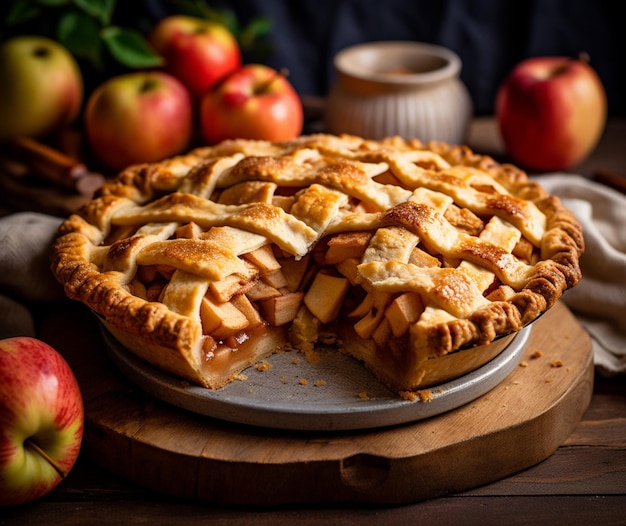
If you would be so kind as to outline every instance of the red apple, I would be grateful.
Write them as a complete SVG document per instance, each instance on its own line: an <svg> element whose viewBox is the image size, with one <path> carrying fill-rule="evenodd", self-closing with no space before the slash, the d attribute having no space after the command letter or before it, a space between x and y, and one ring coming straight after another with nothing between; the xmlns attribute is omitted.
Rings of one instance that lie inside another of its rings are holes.
<svg viewBox="0 0 626 526"><path fill-rule="evenodd" d="M498 89L496 104L496 114L500 131L506 150L515 161L528 168L545 171L568 169L583 161L597 144L606 124L607 104L605 90L597 74L586 61L563 57L538 57L525 60L516 66Z"/></svg>
<svg viewBox="0 0 626 526"><path fill-rule="evenodd" d="M67 49L58 43L45 37L25 36L14 37L4 42L0 47L0 84L1 88L0 105L0 141L4 141L20 135L38 138L47 136L74 121L80 110L83 98L83 79L77 63Z"/></svg>
<svg viewBox="0 0 626 526"><path fill-rule="evenodd" d="M303 120L303 108L299 96L283 74L267 66L255 64L249 64L232 73L224 79L201 99L200 118L204 137L208 143L216 143L226 139L238 138L275 141L291 140L302 132Z"/></svg>
<svg viewBox="0 0 626 526"><path fill-rule="evenodd" d="M187 89L175 78L163 72L136 72L112 77L96 88L89 98L85 110L84 118L87 137L92 152L107 168L120 169L132 164L157 161L184 151L189 145L193 127L193 103Z"/></svg>
<svg viewBox="0 0 626 526"><path fill-rule="evenodd" d="M149 43L166 61L165 70L177 78L187 87L194 97L199 97L223 77L241 66L241 52L237 41L231 32L223 25L210 21L183 15L173 15L163 19L153 28L148 37Z"/></svg>
<svg viewBox="0 0 626 526"><path fill-rule="evenodd" d="M75 377L68 364L57 351L42 341L33 338L21 336L0 340L0 505L17 505L40 498L55 488L72 468L77 460L83 436L84 412L81 393Z"/></svg>

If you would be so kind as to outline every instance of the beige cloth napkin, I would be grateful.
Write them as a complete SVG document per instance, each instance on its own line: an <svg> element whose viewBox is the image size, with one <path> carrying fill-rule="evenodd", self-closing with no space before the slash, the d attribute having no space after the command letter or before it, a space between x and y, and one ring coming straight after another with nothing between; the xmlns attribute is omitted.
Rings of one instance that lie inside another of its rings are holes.
<svg viewBox="0 0 626 526"><path fill-rule="evenodd" d="M618 192L577 175L560 173L541 175L533 178L551 193L560 197L564 205L572 211L583 226L586 247L586 251L581 260L582 280L576 287L565 292L563 299L592 338L594 361L599 372L609 376L626 372L626 197Z"/></svg>
<svg viewBox="0 0 626 526"><path fill-rule="evenodd" d="M8 215L0 219L0 339L15 336L37 336L32 311L32 306L64 299L62 287L53 277L49 265L49 255L55 233L61 223L61 219L39 213L25 212Z"/></svg>

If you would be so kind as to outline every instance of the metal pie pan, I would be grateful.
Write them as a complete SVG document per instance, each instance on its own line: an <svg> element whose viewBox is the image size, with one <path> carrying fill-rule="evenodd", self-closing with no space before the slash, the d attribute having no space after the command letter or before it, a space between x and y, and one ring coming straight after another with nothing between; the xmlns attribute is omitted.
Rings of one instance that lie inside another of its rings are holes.
<svg viewBox="0 0 626 526"><path fill-rule="evenodd" d="M212 390L197 386L156 369L128 351L101 324L101 331L108 355L122 374L143 391L167 403L204 416L234 423L294 431L338 431L371 429L409 423L444 413L460 407L487 393L505 379L520 362L532 328L527 326L514 336L508 346L493 359L474 371L441 385L429 387L430 400L405 400L382 385L365 367L350 356L332 349L320 349L317 363L308 362L303 354L294 351L276 353L264 361L272 366L264 369L250 367L242 372L241 379L233 382L218 390Z"/></svg>

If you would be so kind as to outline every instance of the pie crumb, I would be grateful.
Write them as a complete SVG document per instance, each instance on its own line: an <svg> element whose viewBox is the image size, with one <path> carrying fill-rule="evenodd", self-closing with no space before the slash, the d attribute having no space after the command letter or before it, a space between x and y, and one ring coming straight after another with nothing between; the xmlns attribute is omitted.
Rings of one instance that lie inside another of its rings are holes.
<svg viewBox="0 0 626 526"><path fill-rule="evenodd" d="M520 367L527 367L528 365L529 364L525 361L521 361L519 364Z"/></svg>
<svg viewBox="0 0 626 526"><path fill-rule="evenodd" d="M308 362L312 364L317 364L320 360L320 353L314 350L310 350L305 352L305 356Z"/></svg>
<svg viewBox="0 0 626 526"><path fill-rule="evenodd" d="M283 374L280 378L280 381L283 383L287 383L287 377L284 375Z"/></svg>
<svg viewBox="0 0 626 526"><path fill-rule="evenodd" d="M416 393L419 398L421 402L430 402L434 399L434 395L431 390L420 390Z"/></svg>
<svg viewBox="0 0 626 526"><path fill-rule="evenodd" d="M366 391L365 393L364 391L358 394L359 398L363 400L369 400L370 398L369 396Z"/></svg>
<svg viewBox="0 0 626 526"><path fill-rule="evenodd" d="M299 382L300 385L308 385L308 380L304 379L300 379Z"/></svg>
<svg viewBox="0 0 626 526"><path fill-rule="evenodd" d="M257 363L254 366L256 370L261 372L266 371L272 367L270 363L265 360L262 361Z"/></svg>
<svg viewBox="0 0 626 526"><path fill-rule="evenodd" d="M317 387L321 387L326 385L326 381L321 379L320 379L316 381L314 385Z"/></svg>
<svg viewBox="0 0 626 526"><path fill-rule="evenodd" d="M413 391L403 391L399 392L400 397L408 401L414 401L418 399L418 395Z"/></svg>
<svg viewBox="0 0 626 526"><path fill-rule="evenodd" d="M532 353L531 358L533 359L537 359L543 356L543 352L540 350L536 350Z"/></svg>
<svg viewBox="0 0 626 526"><path fill-rule="evenodd" d="M552 362L551 365L552 368L559 368L564 366L564 364L562 361L557 359Z"/></svg>

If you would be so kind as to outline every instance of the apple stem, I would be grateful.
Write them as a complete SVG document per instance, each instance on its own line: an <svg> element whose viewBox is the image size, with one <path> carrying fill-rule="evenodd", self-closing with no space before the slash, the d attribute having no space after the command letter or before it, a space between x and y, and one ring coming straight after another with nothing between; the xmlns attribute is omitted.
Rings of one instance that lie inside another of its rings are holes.
<svg viewBox="0 0 626 526"><path fill-rule="evenodd" d="M289 71L287 68L283 68L277 71L266 81L256 90L256 94L262 94L266 92L271 84L277 79L283 77L281 78L285 78L289 76Z"/></svg>
<svg viewBox="0 0 626 526"><path fill-rule="evenodd" d="M34 450L39 454L55 469L62 479L63 479L67 476L67 472L63 470L59 464L53 459L35 442L30 438L25 439L25 446L30 448Z"/></svg>
<svg viewBox="0 0 626 526"><path fill-rule="evenodd" d="M45 47L38 47L34 50L33 55L38 58L45 58L50 54L50 50Z"/></svg>
<svg viewBox="0 0 626 526"><path fill-rule="evenodd" d="M590 57L589 53L585 52L581 52L578 57L579 61L583 62L588 64L590 61Z"/></svg>
<svg viewBox="0 0 626 526"><path fill-rule="evenodd" d="M142 94L149 91L153 89L157 84L157 82L152 78L147 78L149 79L145 79L139 90Z"/></svg>

